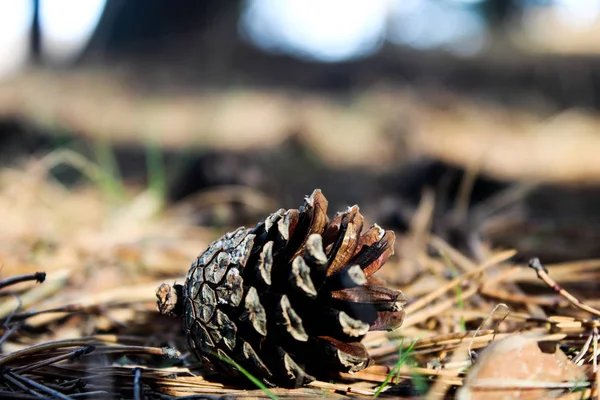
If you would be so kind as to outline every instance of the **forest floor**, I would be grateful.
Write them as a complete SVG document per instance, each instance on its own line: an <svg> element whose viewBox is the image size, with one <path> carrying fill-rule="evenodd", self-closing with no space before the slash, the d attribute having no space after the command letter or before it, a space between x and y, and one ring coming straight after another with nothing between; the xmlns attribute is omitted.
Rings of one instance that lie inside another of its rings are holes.
<svg viewBox="0 0 600 400"><path fill-rule="evenodd" d="M256 389L188 368L192 363L179 322L156 312L155 289L163 282L183 282L191 261L212 241L242 221L230 217L225 224L198 224L188 204L165 201L165 178L149 164L149 184L129 183L103 162L70 150L56 149L0 169L0 316L2 320L0 396L75 398L165 398L200 395L204 398L295 398L394 397L435 399L556 398L597 398L600 385L598 334L600 261L583 250L579 258L571 256L596 232L595 215L572 210L584 224L579 235L563 227L553 231L551 243L529 226L558 227L561 221L522 217L519 224L504 224L503 236L512 236L515 249L480 235L480 227L469 226L464 235L466 246L455 244L452 235L441 235L436 227L438 193L426 190L411 214L406 229L397 232L396 253L379 275L392 287L403 290L408 299L403 327L393 332L372 332L363 340L375 364L355 374L342 374L330 382L317 381L298 389ZM417 108L419 132L400 153L425 155L471 168L458 191L453 217L476 212L464 203L471 178L482 170L500 179L595 184L599 168L594 168L598 145L590 133L596 125L595 117L578 113L564 113L551 120L514 113L510 119L502 117L504 111L490 111L486 117L464 104L453 111ZM340 108L318 109L305 101L305 116L321 115L320 126L281 123L280 132L292 127L306 129L308 141L337 168L363 168L375 158L354 157L353 165L345 165L343 155L360 151L353 142L343 151L317 134L334 125ZM256 210L275 212L281 201L256 187L228 186L226 191L206 189L204 200L216 204L233 196L242 197ZM365 113L343 118L346 127L361 121L362 136L371 155L382 146L390 132L367 139L376 115ZM86 183L67 187L50 173L56 166L66 164L81 173ZM477 154L493 136L496 146L485 153L490 163L480 165ZM501 119L525 132L520 138L513 132L503 134L496 120ZM568 247L561 262L546 263L545 253L557 261L556 244ZM393 169L395 153L390 151L376 168ZM232 107L252 109L246 93ZM40 113L39 120L26 113L21 116L42 125L49 113ZM538 255L543 265L526 262L530 254ZM549 194L543 200L561 203L560 198ZM508 213L495 220L504 223L514 216ZM443 136L455 132L443 148ZM571 135L558 135L562 129L571 129ZM580 239L573 247L568 242L573 236ZM496 127L496 137L489 132L486 127ZM228 149L227 141L214 146ZM468 143L467 131L476 133ZM460 145L467 160L460 160ZM571 209L562 210L568 221ZM10 280L24 275L21 283ZM290 108L290 97L282 101Z"/></svg>

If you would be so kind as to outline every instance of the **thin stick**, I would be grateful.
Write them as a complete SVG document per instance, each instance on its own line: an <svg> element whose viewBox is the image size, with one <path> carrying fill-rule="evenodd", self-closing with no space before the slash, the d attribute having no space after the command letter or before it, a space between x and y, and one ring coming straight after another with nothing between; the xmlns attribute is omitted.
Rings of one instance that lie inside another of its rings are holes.
<svg viewBox="0 0 600 400"><path fill-rule="evenodd" d="M114 343L118 342L119 336L111 335L95 335L97 336L92 336L73 339L65 339L45 342L12 352L1 357L0 358L0 366L8 363L21 357L38 353L44 351L68 347L83 346L93 344L102 344L102 342ZM151 354L166 354L158 350L162 350L163 349L158 349ZM114 346L114 348L120 350L128 347L126 346ZM106 346L112 348L113 346ZM137 348L139 346L132 346Z"/></svg>
<svg viewBox="0 0 600 400"><path fill-rule="evenodd" d="M87 399L95 397L103 399L109 398L109 393L106 391L96 390L98 391L92 391L80 393L76 393L71 395L71 398L85 398ZM167 397L170 398L172 397Z"/></svg>
<svg viewBox="0 0 600 400"><path fill-rule="evenodd" d="M529 267L535 270L538 277L539 278L550 287L568 300L572 304L576 307L589 313L595 316L600 317L600 311L585 304L580 301L563 288L555 281L549 276L547 270L543 266L538 258L534 258L529 261Z"/></svg>
<svg viewBox="0 0 600 400"><path fill-rule="evenodd" d="M24 391L26 393L28 393L36 397L41 398L45 398L46 396L28 387L8 374L3 375L3 379L5 379L13 385Z"/></svg>
<svg viewBox="0 0 600 400"><path fill-rule="evenodd" d="M39 283L43 283L46 278L46 272L35 272L37 273L17 276L5 279L0 281L0 289L19 283L29 281L35 281Z"/></svg>
<svg viewBox="0 0 600 400"><path fill-rule="evenodd" d="M21 324L16 324L7 329L3 335L0 339L0 345L2 345L11 335L13 333L21 327Z"/></svg>
<svg viewBox="0 0 600 400"><path fill-rule="evenodd" d="M13 372L9 371L5 373L5 376L10 376L16 380L18 380L27 384L54 397L64 400L71 400L71 398L57 391L28 378L18 375Z"/></svg>
<svg viewBox="0 0 600 400"><path fill-rule="evenodd" d="M8 325L11 321L13 317L16 313L22 306L22 304L21 300L18 296L13 293L9 293L15 300L17 304L15 306L10 312L7 316L7 317L2 320L2 325L6 328L8 328Z"/></svg>

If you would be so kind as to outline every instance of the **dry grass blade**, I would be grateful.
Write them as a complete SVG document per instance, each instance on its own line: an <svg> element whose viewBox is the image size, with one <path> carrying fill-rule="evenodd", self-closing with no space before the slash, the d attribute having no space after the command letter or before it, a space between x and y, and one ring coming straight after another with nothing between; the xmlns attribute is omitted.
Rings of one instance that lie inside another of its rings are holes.
<svg viewBox="0 0 600 400"><path fill-rule="evenodd" d="M23 373L45 366L56 363L60 361L67 360L75 360L94 351L96 346L87 345L63 355L55 356L39 362L30 364L26 366L14 368L13 371L17 373Z"/></svg>
<svg viewBox="0 0 600 400"><path fill-rule="evenodd" d="M592 338L593 336L593 358L592 363L593 361L594 384L592 388L592 397L598 397L598 390L600 390L600 368L598 368L598 362L597 358L598 352L598 328L594 326Z"/></svg>
<svg viewBox="0 0 600 400"><path fill-rule="evenodd" d="M405 308L408 315L409 315L429 304L441 296L455 287L465 282L470 278L477 275L482 272L513 257L517 253L513 250L509 250L504 252L503 252L496 255L476 268L456 278L449 282L444 286L412 303Z"/></svg>
<svg viewBox="0 0 600 400"><path fill-rule="evenodd" d="M465 342L455 350L450 358L449 363L455 365L457 364L462 365L458 370L464 370L466 366L468 366L467 362L470 360L470 353L468 349L471 345ZM448 381L441 380L437 380L429 391L427 395L426 400L436 400L445 398L446 394L451 386ZM456 369L457 376L459 371Z"/></svg>
<svg viewBox="0 0 600 400"><path fill-rule="evenodd" d="M547 382L543 382L524 380L496 379L481 379L472 387L479 389L501 389L505 390L516 389L533 389L537 388L552 389L567 389L572 390L584 388L590 386L590 382L571 382L567 383Z"/></svg>

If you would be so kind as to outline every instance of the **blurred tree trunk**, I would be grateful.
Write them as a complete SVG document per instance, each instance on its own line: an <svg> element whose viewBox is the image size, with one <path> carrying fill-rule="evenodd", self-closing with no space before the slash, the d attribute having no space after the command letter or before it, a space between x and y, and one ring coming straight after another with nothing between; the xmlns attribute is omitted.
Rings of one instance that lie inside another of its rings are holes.
<svg viewBox="0 0 600 400"><path fill-rule="evenodd" d="M490 43L486 53L497 55L503 55L507 53L514 52L514 47L508 35L511 24L514 20L523 10L523 2L518 0L488 0L480 3L479 7L487 25L490 36Z"/></svg>
<svg viewBox="0 0 600 400"><path fill-rule="evenodd" d="M312 90L345 93L367 88L375 84L411 86L422 92L454 91L472 97L519 107L538 107L551 112L572 107L600 108L600 78L598 74L600 61L596 56L523 55L508 44L506 37L509 21L522 11L516 0L489 0L479 5L493 32L492 48L474 58L462 58L438 51L423 52L406 47L387 45L378 54L365 59L339 63L317 63L282 55L268 54L251 45L239 35L238 22L244 4L244 0L179 0L175 3L158 0L139 2L124 0L109 0L96 34L81 61L83 65L118 65L128 73L131 81L156 88L177 87L183 90L210 88L220 89L240 86L288 88L304 91Z"/></svg>
<svg viewBox="0 0 600 400"><path fill-rule="evenodd" d="M148 57L157 61L163 54L177 52L182 53L186 51L202 52L200 38L217 26L220 33L218 42L237 40L237 21L243 0L180 0L167 2L163 0L146 0L142 2L123 0L108 0L105 11L87 51L86 58L101 54L122 58Z"/></svg>

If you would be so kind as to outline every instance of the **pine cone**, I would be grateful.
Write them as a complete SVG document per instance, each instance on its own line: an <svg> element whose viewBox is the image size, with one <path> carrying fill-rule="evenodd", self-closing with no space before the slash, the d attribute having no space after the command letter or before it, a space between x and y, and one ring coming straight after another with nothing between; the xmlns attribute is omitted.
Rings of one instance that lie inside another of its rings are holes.
<svg viewBox="0 0 600 400"><path fill-rule="evenodd" d="M369 330L390 330L399 327L403 320L405 299L401 291L386 289L373 275L393 253L394 233L375 225L363 232L363 218L357 205L337 214L330 222L326 214L328 200L316 189L300 209L280 210L252 229L239 228L214 242L193 262L184 286L163 284L157 289L158 309L163 313L184 316L184 325L189 348L195 356L214 368L230 375L239 376L239 372L222 359L232 359L268 385L297 386L319 377L325 378L339 371L356 372L368 366L371 360L361 340Z"/></svg>

